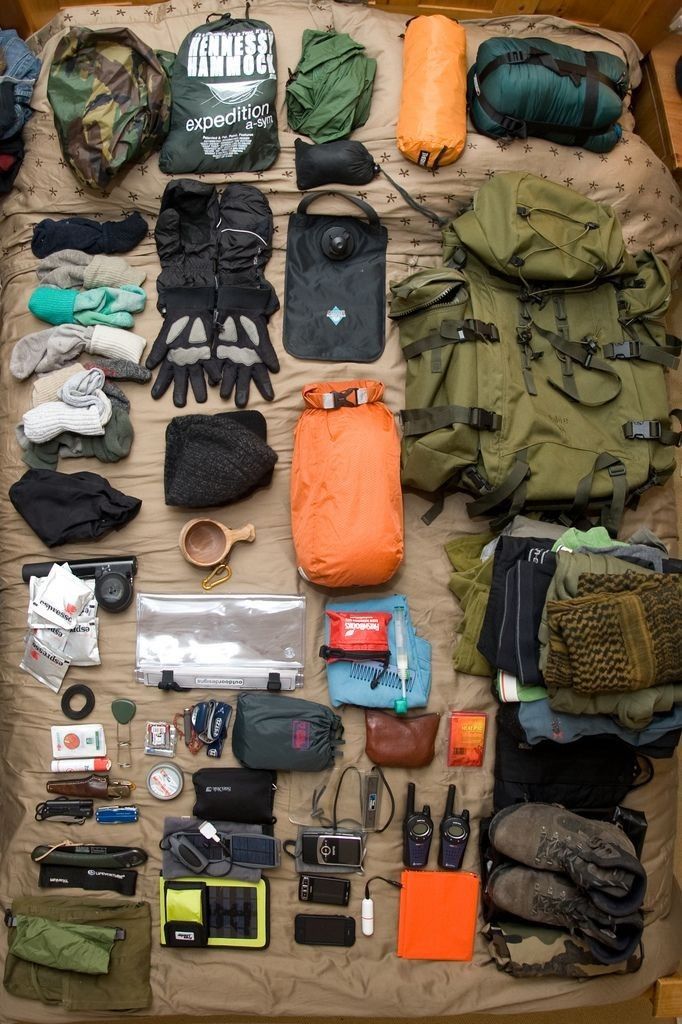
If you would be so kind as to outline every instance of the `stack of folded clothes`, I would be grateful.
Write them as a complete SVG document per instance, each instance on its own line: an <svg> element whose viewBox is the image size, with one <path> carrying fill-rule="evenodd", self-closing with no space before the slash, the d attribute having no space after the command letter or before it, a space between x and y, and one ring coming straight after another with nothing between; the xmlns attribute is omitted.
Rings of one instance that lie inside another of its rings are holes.
<svg viewBox="0 0 682 1024"><path fill-rule="evenodd" d="M670 558L664 545L649 530L640 530L626 541L613 540L602 526L580 532L518 517L498 539L486 535L453 540L446 549L455 570L450 585L459 598L464 613L454 663L459 670L492 675L499 701L518 703L546 702L552 712L573 716L610 716L628 733L643 730L654 722L675 731L680 725L679 706L682 702L682 643L677 626L682 608L681 561Z"/></svg>
<svg viewBox="0 0 682 1024"><path fill-rule="evenodd" d="M24 157L23 127L32 114L30 102L34 86L42 64L20 38L14 29L0 30L0 194L10 192Z"/></svg>

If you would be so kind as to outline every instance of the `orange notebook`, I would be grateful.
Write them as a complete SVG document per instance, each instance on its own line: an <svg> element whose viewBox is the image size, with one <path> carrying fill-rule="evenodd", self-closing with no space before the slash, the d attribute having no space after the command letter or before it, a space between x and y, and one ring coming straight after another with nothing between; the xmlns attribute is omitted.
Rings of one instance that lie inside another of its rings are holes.
<svg viewBox="0 0 682 1024"><path fill-rule="evenodd" d="M479 894L479 877L471 872L423 871L402 871L401 882L397 952L399 957L413 959L471 961L473 954Z"/></svg>

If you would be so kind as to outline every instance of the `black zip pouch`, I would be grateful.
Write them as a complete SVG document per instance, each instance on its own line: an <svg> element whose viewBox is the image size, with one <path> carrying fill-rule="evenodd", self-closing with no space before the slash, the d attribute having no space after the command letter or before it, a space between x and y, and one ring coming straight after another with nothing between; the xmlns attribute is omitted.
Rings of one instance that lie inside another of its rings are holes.
<svg viewBox="0 0 682 1024"><path fill-rule="evenodd" d="M197 818L250 824L270 825L274 823L273 808L277 777L276 772L268 770L254 770L246 768L205 768L194 773L192 777L196 798L192 814Z"/></svg>

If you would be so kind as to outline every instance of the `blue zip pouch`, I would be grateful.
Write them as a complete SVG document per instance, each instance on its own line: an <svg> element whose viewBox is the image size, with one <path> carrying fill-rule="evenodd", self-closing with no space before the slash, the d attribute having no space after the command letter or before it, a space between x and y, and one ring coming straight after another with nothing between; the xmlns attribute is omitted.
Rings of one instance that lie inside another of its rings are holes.
<svg viewBox="0 0 682 1024"><path fill-rule="evenodd" d="M391 595L382 598L360 601L331 600L326 605L326 611L361 613L366 612L385 612L391 615L388 625L388 642L390 657L387 667L379 657L376 662L364 658L360 661L336 660L327 663L327 677L330 699L334 707L350 704L362 707L393 708L395 701L402 696L401 681L397 671L395 625L396 612L402 610L405 626L408 667L406 687L408 709L427 706L431 683L431 644L416 634L411 619L406 597L402 595ZM330 618L325 615L325 645L330 644Z"/></svg>

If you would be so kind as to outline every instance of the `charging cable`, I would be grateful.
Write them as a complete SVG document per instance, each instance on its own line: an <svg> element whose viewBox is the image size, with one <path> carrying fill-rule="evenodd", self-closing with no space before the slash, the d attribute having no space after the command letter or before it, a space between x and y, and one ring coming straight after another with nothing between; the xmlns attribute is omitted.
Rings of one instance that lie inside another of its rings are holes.
<svg viewBox="0 0 682 1024"><path fill-rule="evenodd" d="M364 898L361 905L361 924L363 936L371 936L374 932L374 902L370 896L370 884L374 881L379 880L399 889L402 889L402 883L380 876L374 876L366 882Z"/></svg>
<svg viewBox="0 0 682 1024"><path fill-rule="evenodd" d="M226 874L230 873L232 869L232 857L230 845L221 837L216 828L210 821L204 821L199 826L199 831L204 838L211 840L220 846L227 855L229 867Z"/></svg>

